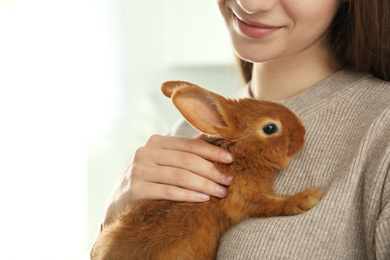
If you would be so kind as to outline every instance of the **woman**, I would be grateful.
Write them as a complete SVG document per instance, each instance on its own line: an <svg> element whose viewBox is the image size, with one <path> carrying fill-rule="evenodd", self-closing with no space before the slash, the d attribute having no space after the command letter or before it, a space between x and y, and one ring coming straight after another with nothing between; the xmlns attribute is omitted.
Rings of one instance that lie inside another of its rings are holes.
<svg viewBox="0 0 390 260"><path fill-rule="evenodd" d="M263 0L219 0L218 5L227 25L235 51L240 58L243 75L248 83L243 96L278 101L289 107L301 118L307 130L305 147L292 161L287 169L279 173L274 187L279 194L293 194L309 186L321 187L325 197L314 208L298 216L250 219L232 228L223 236L218 252L219 259L390 259L390 82L390 18L385 14L390 8L389 0L319 0L315 1ZM145 145L137 150L132 161L115 188L108 202L102 227L110 223L111 217L128 203L136 203L142 199L164 199L178 201L202 202L208 200L210 196L225 197L231 180L215 169L210 161L229 163L233 160L228 152L193 138L197 133L184 121L172 130L172 136L152 136Z"/></svg>

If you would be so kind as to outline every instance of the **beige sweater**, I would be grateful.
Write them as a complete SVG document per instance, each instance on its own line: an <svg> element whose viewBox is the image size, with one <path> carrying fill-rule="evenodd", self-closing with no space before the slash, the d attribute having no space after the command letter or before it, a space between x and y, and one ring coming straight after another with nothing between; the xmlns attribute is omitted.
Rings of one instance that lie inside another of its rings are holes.
<svg viewBox="0 0 390 260"><path fill-rule="evenodd" d="M302 120L307 130L305 146L299 155L295 157L286 170L279 173L275 185L276 191L281 194L293 194L311 186L323 188L324 197L314 208L300 215L250 219L239 224L228 231L222 238L218 252L218 259L312 259L390 259L390 118L390 83L378 80L369 75L347 71L340 71L311 88L293 97L282 102L296 113ZM175 135L192 136L198 133L183 121L171 133ZM249 96L248 87L244 96Z"/></svg>

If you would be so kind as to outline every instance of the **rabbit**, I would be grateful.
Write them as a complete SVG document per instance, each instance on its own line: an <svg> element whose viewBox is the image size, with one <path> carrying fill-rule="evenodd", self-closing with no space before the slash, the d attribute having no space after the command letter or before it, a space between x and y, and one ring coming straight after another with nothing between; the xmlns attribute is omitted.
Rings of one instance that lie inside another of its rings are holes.
<svg viewBox="0 0 390 260"><path fill-rule="evenodd" d="M145 200L127 207L124 212L118 214L112 224L106 226L98 236L91 252L91 259L95 260L122 259L155 259L159 260L184 259L215 259L220 237L231 227L248 218L299 214L311 208L320 201L322 194L319 188L308 188L291 196L278 196L273 188L273 182L277 173L286 167L294 155L300 151L304 144L305 129L299 118L288 108L275 102L246 98L237 100L225 98L188 82L176 81L163 82L161 87L163 94L171 98L172 102L190 124L201 132L200 139L219 146L230 151L234 159L233 163L226 165L215 163L216 167L227 175L233 177L231 185L228 189L228 196L223 199L213 197L207 202L198 203Z"/></svg>

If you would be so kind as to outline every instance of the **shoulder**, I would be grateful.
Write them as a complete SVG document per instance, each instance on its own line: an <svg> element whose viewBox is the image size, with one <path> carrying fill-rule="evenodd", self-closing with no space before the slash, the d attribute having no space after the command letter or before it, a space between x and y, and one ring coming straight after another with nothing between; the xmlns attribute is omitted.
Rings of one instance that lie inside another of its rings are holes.
<svg viewBox="0 0 390 260"><path fill-rule="evenodd" d="M390 82L384 81L379 79L372 76L367 76L357 83L355 87L352 91L356 93L354 95L358 103L354 105L363 113L366 113L371 116L372 120L370 123L370 129L368 132L369 135L379 135L383 138L388 138L385 143L387 147L389 147L390 141Z"/></svg>
<svg viewBox="0 0 390 260"><path fill-rule="evenodd" d="M333 93L329 94L321 105L316 108L321 107L325 110L329 109L340 112L338 114L342 119L350 122L356 120L363 120L366 126L373 124L377 121L389 121L390 99L390 82L384 81L366 73L348 71L340 74L334 78L339 80L331 83L335 84L330 88ZM315 112L319 112L319 110L314 109Z"/></svg>
<svg viewBox="0 0 390 260"><path fill-rule="evenodd" d="M389 92L390 90L390 81L381 80L381 79L375 77L370 74L365 73L361 73L361 75L363 75L360 82L363 84L365 84L370 87L375 88L383 89L385 92Z"/></svg>
<svg viewBox="0 0 390 260"><path fill-rule="evenodd" d="M365 75L361 77L360 80L356 81L352 88L350 90L352 95L360 101L369 108L385 109L390 107L390 82L381 80L376 78L369 74L362 74Z"/></svg>

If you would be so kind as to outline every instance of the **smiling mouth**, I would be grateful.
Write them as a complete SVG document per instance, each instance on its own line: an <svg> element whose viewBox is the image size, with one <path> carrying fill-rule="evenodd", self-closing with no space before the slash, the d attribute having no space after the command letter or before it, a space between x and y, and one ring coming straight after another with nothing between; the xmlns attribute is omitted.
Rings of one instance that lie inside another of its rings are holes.
<svg viewBox="0 0 390 260"><path fill-rule="evenodd" d="M239 18L234 14L234 23L237 30L244 35L250 38L261 39L259 38L264 38L272 34L282 28L282 27L273 26L264 24L254 23L246 21L244 21Z"/></svg>

